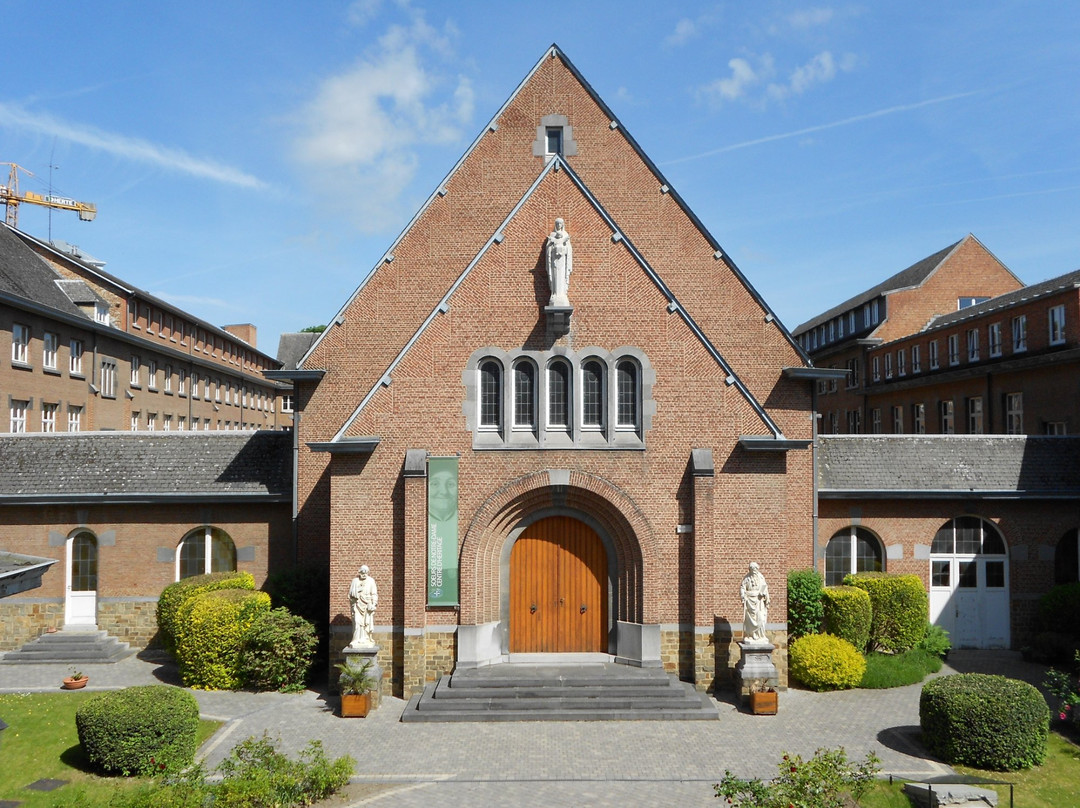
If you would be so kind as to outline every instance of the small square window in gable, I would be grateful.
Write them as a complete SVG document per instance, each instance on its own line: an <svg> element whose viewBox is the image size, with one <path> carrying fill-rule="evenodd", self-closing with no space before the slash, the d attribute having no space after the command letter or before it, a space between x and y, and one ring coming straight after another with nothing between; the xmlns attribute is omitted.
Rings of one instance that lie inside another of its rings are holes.
<svg viewBox="0 0 1080 808"><path fill-rule="evenodd" d="M533 155L539 157L549 157L557 153L564 157L577 155L577 144L573 137L573 127L569 125L567 116L559 114L550 114L542 117L536 131L537 135L532 147Z"/></svg>

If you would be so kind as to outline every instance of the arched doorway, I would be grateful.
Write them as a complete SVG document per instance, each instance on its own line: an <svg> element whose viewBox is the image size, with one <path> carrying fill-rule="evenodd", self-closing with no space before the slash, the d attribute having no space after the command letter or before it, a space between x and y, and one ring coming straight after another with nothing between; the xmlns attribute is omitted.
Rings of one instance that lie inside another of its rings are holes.
<svg viewBox="0 0 1080 808"><path fill-rule="evenodd" d="M67 573L65 592L65 626L96 626L96 608L98 581L98 545L96 537L89 531L81 530L69 537L66 543Z"/></svg>
<svg viewBox="0 0 1080 808"><path fill-rule="evenodd" d="M979 517L965 516L949 520L938 531L932 543L930 561L930 620L949 632L953 646L959 648L1008 648L1010 643L1009 565L1005 542L993 524Z"/></svg>
<svg viewBox="0 0 1080 808"><path fill-rule="evenodd" d="M584 522L568 516L550 516L530 524L515 541L510 553L509 597L510 653L571 653L608 651L608 560L604 545L598 534Z"/></svg>

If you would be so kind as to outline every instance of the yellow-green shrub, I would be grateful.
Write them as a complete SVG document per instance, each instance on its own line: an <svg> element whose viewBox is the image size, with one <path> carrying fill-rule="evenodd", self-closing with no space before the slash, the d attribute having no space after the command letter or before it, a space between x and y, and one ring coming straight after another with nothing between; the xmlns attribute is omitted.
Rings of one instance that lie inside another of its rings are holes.
<svg viewBox="0 0 1080 808"><path fill-rule="evenodd" d="M240 688L243 684L239 664L240 652L252 623L259 614L270 610L270 598L265 592L234 589L227 589L202 593L185 601L180 607L176 619L176 651L181 677L185 685L198 689L223 690Z"/></svg>
<svg viewBox="0 0 1080 808"><path fill-rule="evenodd" d="M176 653L175 640L176 629L175 625L177 613L182 604L190 598L205 592L226 589L255 590L254 577L249 572L227 571L200 575L185 578L166 587L159 597L156 614L160 641L170 653Z"/></svg>
<svg viewBox="0 0 1080 808"><path fill-rule="evenodd" d="M789 651L790 674L811 689L821 691L853 688L860 683L866 668L865 659L850 642L830 634L815 634L798 638L791 645Z"/></svg>
<svg viewBox="0 0 1080 808"><path fill-rule="evenodd" d="M901 575L873 572L845 576L843 583L866 590L870 597L872 613L870 648L895 653L909 650L917 645L925 634L929 614L927 593L918 575Z"/></svg>
<svg viewBox="0 0 1080 808"><path fill-rule="evenodd" d="M871 601L869 595L864 589L848 586L826 587L821 594L824 610L824 631L835 636L845 639L861 652L865 650L869 641L872 618Z"/></svg>

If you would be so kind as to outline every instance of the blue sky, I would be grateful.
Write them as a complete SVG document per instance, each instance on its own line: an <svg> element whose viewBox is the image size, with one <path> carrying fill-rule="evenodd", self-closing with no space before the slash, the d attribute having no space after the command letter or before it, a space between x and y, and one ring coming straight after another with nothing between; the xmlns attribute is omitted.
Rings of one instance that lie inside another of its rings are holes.
<svg viewBox="0 0 1080 808"><path fill-rule="evenodd" d="M1080 268L1080 16L1070 2L839 3L469 2L131 2L67 3L50 0L0 0L8 44L0 96L0 161L16 162L36 175L21 178L22 190L47 191L51 164L54 193L98 204L98 220L85 224L68 212L52 212L51 236L77 244L118 276L215 324L254 322L262 350L274 354L280 332L328 321L552 41L558 43L790 328L971 232L1028 284ZM22 205L20 228L45 239L50 227L46 210Z"/></svg>

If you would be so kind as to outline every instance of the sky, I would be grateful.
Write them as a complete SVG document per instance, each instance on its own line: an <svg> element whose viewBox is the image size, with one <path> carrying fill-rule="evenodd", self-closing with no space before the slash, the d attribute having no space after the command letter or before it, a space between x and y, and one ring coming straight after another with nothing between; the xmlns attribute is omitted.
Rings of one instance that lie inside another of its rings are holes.
<svg viewBox="0 0 1080 808"><path fill-rule="evenodd" d="M34 174L20 174L20 188L96 203L99 216L86 224L73 213L20 205L19 228L37 237L65 240L106 263L105 270L214 324L254 323L260 350L275 355L279 334L329 322L551 43L558 44L790 329L972 232L1026 284L1080 269L1080 13L1068 2L719 2L578 2L562 4L412 0L188 2L0 0L8 44L0 90L0 161L17 163Z"/></svg>

